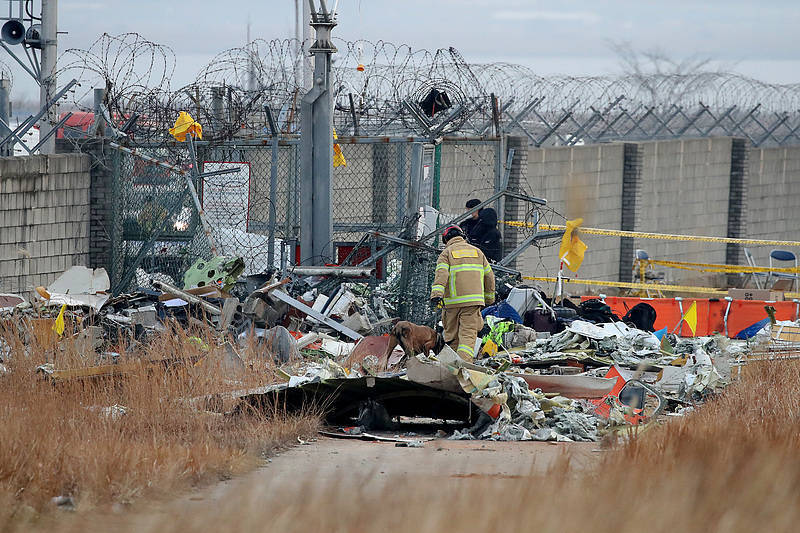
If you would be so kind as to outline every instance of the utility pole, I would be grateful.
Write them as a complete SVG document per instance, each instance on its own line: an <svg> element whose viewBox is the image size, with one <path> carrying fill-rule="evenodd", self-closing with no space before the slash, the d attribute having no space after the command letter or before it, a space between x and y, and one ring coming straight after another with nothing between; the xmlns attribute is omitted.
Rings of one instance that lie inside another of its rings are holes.
<svg viewBox="0 0 800 533"><path fill-rule="evenodd" d="M301 0L295 0L295 36L296 43L293 51L295 56L293 64L294 68L294 81L296 85L302 81L302 74L304 70L302 66L302 62L305 61L304 52L302 45L303 39L303 29L302 16L304 12L303 8L301 8Z"/></svg>
<svg viewBox="0 0 800 533"><path fill-rule="evenodd" d="M300 189L301 211L301 263L321 265L329 262L333 255L332 236L333 232L332 213L333 138L332 97L330 88L331 56L337 51L331 40L331 32L336 23L333 10L328 12L325 0L320 0L320 11L311 13L311 24L316 34L316 40L309 50L314 56L313 86L303 97L301 104L301 139L300 152L301 174ZM313 7L314 1L309 0L309 7Z"/></svg>
<svg viewBox="0 0 800 533"><path fill-rule="evenodd" d="M311 42L311 22L312 0L305 1L299 0L303 3L302 24L302 38L301 42L302 50L303 88L307 91L311 89L312 85L312 65L309 58Z"/></svg>
<svg viewBox="0 0 800 533"><path fill-rule="evenodd" d="M40 106L44 107L57 91L57 81L56 77L57 67L57 30L58 0L42 0L41 19L41 39L42 43L40 73ZM44 138L52 129L53 125L58 121L58 104L54 103L47 111L40 122L40 138ZM40 153L49 154L55 153L55 135L52 135L40 148Z"/></svg>
<svg viewBox="0 0 800 533"><path fill-rule="evenodd" d="M40 17L36 17L30 11L33 2L29 0L8 0L8 12L0 11L0 45L18 65L40 85L40 110L21 123L18 129L6 136L2 142L8 142L12 136L28 153L37 152L44 154L51 154L55 152L55 132L71 115L67 115L60 122L58 118L58 102L77 81L73 80L59 91L57 87L57 68L58 0L41 0L41 10ZM39 127L40 141L32 151L21 138L38 122ZM28 64L23 60L22 55L14 52L12 47L20 44Z"/></svg>
<svg viewBox="0 0 800 533"><path fill-rule="evenodd" d="M246 34L246 46L248 54L248 71L247 88L249 93L255 93L256 88L253 56L255 52L255 47L251 46L251 37L250 30L251 24L249 14L248 16Z"/></svg>

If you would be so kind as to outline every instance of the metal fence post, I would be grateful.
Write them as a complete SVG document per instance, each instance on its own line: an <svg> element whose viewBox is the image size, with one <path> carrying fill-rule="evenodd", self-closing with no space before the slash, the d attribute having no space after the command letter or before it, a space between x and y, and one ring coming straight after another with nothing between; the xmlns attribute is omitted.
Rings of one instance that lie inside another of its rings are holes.
<svg viewBox="0 0 800 533"><path fill-rule="evenodd" d="M406 164L407 144L399 144L397 148L396 175L396 187L397 191L396 198L396 211L395 224L401 224L404 218L406 203Z"/></svg>
<svg viewBox="0 0 800 533"><path fill-rule="evenodd" d="M505 135L501 134L495 142L495 193L499 192L505 188L506 184L504 183L506 174L506 160L505 156L506 152L505 148L506 144L505 139ZM498 215L498 220L505 220L505 197L502 197L497 200L495 208ZM503 224L501 230L503 236L505 233L505 226Z"/></svg>
<svg viewBox="0 0 800 533"><path fill-rule="evenodd" d="M440 209L440 191L441 169L441 143L436 143L434 149L433 188L432 207L438 210Z"/></svg>
<svg viewBox="0 0 800 533"><path fill-rule="evenodd" d="M285 221L285 241L290 241L294 243L296 222L296 208L298 200L297 189L298 165L298 160L296 146L291 145L288 147L287 180L286 210Z"/></svg>
<svg viewBox="0 0 800 533"><path fill-rule="evenodd" d="M4 78L0 80L0 135L3 137L7 136L11 130L9 126L10 114L9 88L10 84L10 80ZM0 148L0 156L13 156L14 153L13 148L14 144L13 139Z"/></svg>
<svg viewBox="0 0 800 533"><path fill-rule="evenodd" d="M314 57L314 67L313 86L302 98L301 113L302 189L301 232L301 263L311 260L311 264L323 264L331 259L333 254L332 243L333 226L331 200L332 196L333 146L332 95L330 86L331 78L331 55L337 51L330 39L332 29L337 24L322 1L321 12L312 13L311 24L316 33L316 40L310 50Z"/></svg>
<svg viewBox="0 0 800 533"><path fill-rule="evenodd" d="M411 172L407 202L406 215L409 221L414 219L417 216L419 208L419 197L423 168L423 144L416 142L412 144L411 157Z"/></svg>
<svg viewBox="0 0 800 533"><path fill-rule="evenodd" d="M106 96L106 92L105 88L95 88L93 91L93 111L94 115L93 120L93 126L92 131L94 136L98 136L102 137L105 136L105 127L106 129L105 118L103 112L103 107Z"/></svg>
<svg viewBox="0 0 800 533"><path fill-rule="evenodd" d="M268 268L272 269L274 265L275 251L276 215L277 208L276 204L277 192L278 157L279 155L279 132L271 110L269 106L265 106L265 108L271 133L271 158L269 196L268 233L268 251L267 258Z"/></svg>
<svg viewBox="0 0 800 533"><path fill-rule="evenodd" d="M121 180L122 161L126 156L121 152L117 150L111 150L109 154L106 150L107 148L107 141L103 140L99 151L101 155L105 154L106 159L110 154L111 159L111 184L110 191L111 195L115 200L111 202L111 222L109 230L111 245L111 255L109 263L109 275L112 287L116 286L119 281L123 269L120 267L119 263L122 259L122 234L124 205L125 199L122 195Z"/></svg>
<svg viewBox="0 0 800 533"><path fill-rule="evenodd" d="M212 115L211 131L214 139L221 140L225 121L224 102L225 88L220 86L213 86L211 89L211 117Z"/></svg>
<svg viewBox="0 0 800 533"><path fill-rule="evenodd" d="M372 163L372 222L379 226L385 224L389 221L389 186L391 145L387 143L378 143L372 145L371 155Z"/></svg>
<svg viewBox="0 0 800 533"><path fill-rule="evenodd" d="M526 138L521 136L509 136L507 142L510 153L513 148L513 158L509 158L508 183L501 184L501 187L518 193L522 191L527 177L527 167L528 147ZM516 227L507 227L503 234L503 247L504 255L516 248L522 240L522 232ZM524 220L526 204L517 198L509 198L505 204L504 209L510 216L511 220ZM516 269L516 259L507 266Z"/></svg>
<svg viewBox="0 0 800 533"><path fill-rule="evenodd" d="M413 240L416 236L413 223L419 211L419 195L423 169L423 143L412 143L409 188L406 207L406 218L413 234L404 236ZM412 255L408 247L403 246L401 250L401 262L400 287L409 287L411 279L415 274L411 259ZM400 316L409 316L410 306L414 305L407 293L405 297L401 298L399 308ZM415 273L420 275L425 273Z"/></svg>
<svg viewBox="0 0 800 533"><path fill-rule="evenodd" d="M269 216L268 245L268 263L270 269L274 266L275 251L276 215L276 209L278 170L279 144L278 135L274 133L271 140L272 150L271 157L270 180Z"/></svg>

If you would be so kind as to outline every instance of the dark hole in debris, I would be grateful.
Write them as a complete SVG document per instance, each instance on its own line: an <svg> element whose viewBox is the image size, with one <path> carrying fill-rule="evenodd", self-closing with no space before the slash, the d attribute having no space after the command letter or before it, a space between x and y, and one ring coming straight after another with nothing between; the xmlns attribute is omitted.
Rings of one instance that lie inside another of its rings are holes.
<svg viewBox="0 0 800 533"><path fill-rule="evenodd" d="M198 286L200 287L205 286L205 282L204 281L200 281L199 283L198 281Z"/></svg>
<svg viewBox="0 0 800 533"><path fill-rule="evenodd" d="M208 272L208 277L212 279L215 274L215 269L214 271L213 269Z"/></svg>

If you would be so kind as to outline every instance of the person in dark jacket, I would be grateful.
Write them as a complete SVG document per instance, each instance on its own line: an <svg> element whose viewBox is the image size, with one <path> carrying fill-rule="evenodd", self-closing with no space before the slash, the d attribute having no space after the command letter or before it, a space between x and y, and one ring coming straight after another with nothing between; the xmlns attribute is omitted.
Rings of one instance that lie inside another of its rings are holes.
<svg viewBox="0 0 800 533"><path fill-rule="evenodd" d="M475 227L478 223L479 219L479 211L475 211L468 219L460 223L460 226L467 237L469 236L471 232ZM466 202L465 208L469 210L475 207L482 202L478 199L471 199Z"/></svg>
<svg viewBox="0 0 800 533"><path fill-rule="evenodd" d="M480 249L489 260L498 261L502 258L501 239L501 235L497 227L497 214L494 208L482 208L479 213L478 223L473 228L469 235L469 242Z"/></svg>

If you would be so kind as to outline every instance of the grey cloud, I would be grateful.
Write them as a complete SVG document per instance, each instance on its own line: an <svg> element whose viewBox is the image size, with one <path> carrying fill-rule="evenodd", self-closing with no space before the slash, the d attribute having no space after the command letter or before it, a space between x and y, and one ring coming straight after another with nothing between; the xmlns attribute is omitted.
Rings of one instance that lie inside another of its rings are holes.
<svg viewBox="0 0 800 533"><path fill-rule="evenodd" d="M698 54L731 63L752 65L762 61L774 66L762 71L767 79L775 73L782 81L800 71L800 51L795 34L800 23L800 3L795 0L750 1L740 0L677 0L661 1L607 0L565 0L559 1L503 0L340 0L339 23L333 35L347 39L385 40L430 49L453 46L461 50L468 61L483 58L536 65L539 58L553 65L564 64L566 74L603 74L616 59L606 43L627 40L637 49L659 48L675 58ZM199 67L220 51L244 44L246 20L250 17L253 37L268 39L293 37L294 4L293 0L256 0L221 3L217 0L194 0L190 2L165 2L161 0L61 0L59 17L60 29L69 33L59 36L59 48L87 48L101 33L135 32L174 49L178 63L173 87L189 83ZM1 58L15 70L15 90L33 91L32 81L8 58Z"/></svg>
<svg viewBox="0 0 800 533"><path fill-rule="evenodd" d="M492 15L493 20L506 21L528 21L532 20L554 22L560 21L565 22L581 22L594 24L600 22L601 18L599 14L593 12L583 11L545 11L523 10L516 11L512 10L495 11Z"/></svg>

